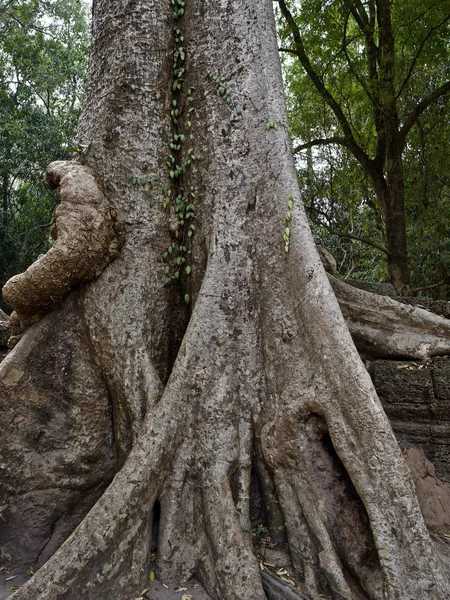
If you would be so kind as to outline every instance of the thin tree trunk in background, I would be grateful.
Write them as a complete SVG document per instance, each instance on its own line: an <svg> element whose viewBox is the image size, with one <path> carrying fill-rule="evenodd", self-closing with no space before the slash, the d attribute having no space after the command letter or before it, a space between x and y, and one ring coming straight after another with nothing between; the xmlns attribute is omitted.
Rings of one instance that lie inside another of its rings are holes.
<svg viewBox="0 0 450 600"><path fill-rule="evenodd" d="M8 184L8 177L7 173L3 173L2 178L2 217L3 225L6 225L8 220L9 201Z"/></svg>

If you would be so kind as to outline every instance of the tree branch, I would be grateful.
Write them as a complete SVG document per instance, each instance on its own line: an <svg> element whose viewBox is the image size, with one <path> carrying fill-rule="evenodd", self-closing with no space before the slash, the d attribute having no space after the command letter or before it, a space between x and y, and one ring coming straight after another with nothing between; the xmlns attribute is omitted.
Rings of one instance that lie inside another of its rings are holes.
<svg viewBox="0 0 450 600"><path fill-rule="evenodd" d="M420 44L418 49L411 63L410 67L406 76L395 98L399 98L410 79L412 75L413 71L423 49L426 43L433 33L443 25L450 19L450 14L448 14L439 24L431 28Z"/></svg>
<svg viewBox="0 0 450 600"><path fill-rule="evenodd" d="M307 212L312 221L313 221L318 225L326 229L330 235L334 235L340 238L345 239L349 239L363 243L380 251L389 256L390 254L386 248L367 238L361 237L354 234L350 232L343 232L334 230L330 225L328 225L319 219L315 218L314 212L317 215L321 215L327 219L330 217L321 211L316 209L313 209Z"/></svg>
<svg viewBox="0 0 450 600"><path fill-rule="evenodd" d="M348 10L345 16L343 36L342 50L346 59L346 60L351 72L360 85L363 89L372 105L376 108L377 104L375 100L368 87L361 76L357 72L353 65L353 63L348 53L347 48L348 43L347 38L348 23L350 15L354 11ZM369 67L369 80L372 80L371 63L370 57L368 63ZM364 30L367 29L368 25L364 26ZM367 37L365 32L366 42L367 46ZM368 55L370 56L368 47ZM355 10L354 19L356 12Z"/></svg>
<svg viewBox="0 0 450 600"><path fill-rule="evenodd" d="M293 16L287 6L285 0L278 0L281 11L287 23L294 40L295 48L295 53L310 79L318 92L326 102L335 115L344 133L345 145L353 154L365 169L370 173L371 165L370 158L357 142L354 136L350 125L341 107L326 87L323 81L312 65L306 53L302 38L298 27Z"/></svg>
<svg viewBox="0 0 450 600"><path fill-rule="evenodd" d="M321 146L334 144L346 146L346 139L338 136L334 136L329 138L319 138L298 146L293 149L293 154L297 154L297 153L307 149L317 146Z"/></svg>
<svg viewBox="0 0 450 600"><path fill-rule="evenodd" d="M417 121L420 115L433 103L441 97L450 92L450 81L448 81L425 97L418 103L410 113L407 118L399 133L401 146L404 146L408 133Z"/></svg>
<svg viewBox="0 0 450 600"><path fill-rule="evenodd" d="M295 55L296 56L297 56L297 52L294 50L288 48L280 47L279 50L279 52L283 52Z"/></svg>
<svg viewBox="0 0 450 600"><path fill-rule="evenodd" d="M389 257L389 251L385 247L378 244L374 242L367 238L360 237L356 235L349 232L338 232L327 228L330 235L335 235L340 238L349 239L363 243L380 251Z"/></svg>

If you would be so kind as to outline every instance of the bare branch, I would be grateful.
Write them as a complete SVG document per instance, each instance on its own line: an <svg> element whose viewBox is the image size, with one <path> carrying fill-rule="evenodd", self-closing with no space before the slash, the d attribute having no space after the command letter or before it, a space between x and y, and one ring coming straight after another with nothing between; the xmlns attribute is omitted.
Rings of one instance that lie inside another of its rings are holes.
<svg viewBox="0 0 450 600"><path fill-rule="evenodd" d="M407 118L399 133L400 135L400 142L402 146L404 145L408 134L411 129L417 121L419 117L430 105L450 91L450 81L448 81L426 96L418 103L410 113Z"/></svg>
<svg viewBox="0 0 450 600"><path fill-rule="evenodd" d="M293 154L297 154L297 153L312 147L317 146L331 145L334 144L346 146L346 139L338 136L334 136L329 138L319 138L298 146L293 149Z"/></svg>
<svg viewBox="0 0 450 600"><path fill-rule="evenodd" d="M365 169L369 172L371 167L370 158L357 142L354 136L350 125L340 105L326 87L322 79L312 65L306 53L301 34L293 16L287 6L285 0L278 0L281 11L286 20L294 40L295 52L299 60L318 92L326 102L333 112L343 130L346 146L353 154Z"/></svg>
<svg viewBox="0 0 450 600"><path fill-rule="evenodd" d="M424 291L434 289L446 285L446 281L441 281L437 283L419 287L411 289L411 293L414 294L420 291Z"/></svg>
<svg viewBox="0 0 450 600"><path fill-rule="evenodd" d="M370 239L358 236L349 232L339 232L329 229L328 228L328 232L332 235L334 235L340 238L354 240L365 244L384 253L385 255L389 256L390 254L388 250L384 247L370 240Z"/></svg>
<svg viewBox="0 0 450 600"><path fill-rule="evenodd" d="M359 236L347 231L345 232L337 231L332 227L323 221L319 219L315 218L314 214L308 214L312 220L318 225L323 227L327 230L330 235L334 235L342 239L348 239L363 243L380 251L389 256L390 252L383 246L367 238ZM317 209L313 209L312 213L316 213L316 215L321 215L325 218L329 218L326 214L321 211Z"/></svg>
<svg viewBox="0 0 450 600"><path fill-rule="evenodd" d="M288 48L280 47L279 50L279 52L282 52L292 54L296 56L298 56L297 55L296 51Z"/></svg>

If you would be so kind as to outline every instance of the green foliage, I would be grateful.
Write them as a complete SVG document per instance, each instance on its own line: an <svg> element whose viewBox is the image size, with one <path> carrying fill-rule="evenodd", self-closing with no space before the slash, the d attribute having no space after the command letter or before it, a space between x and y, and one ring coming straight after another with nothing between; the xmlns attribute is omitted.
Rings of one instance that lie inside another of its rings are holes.
<svg viewBox="0 0 450 600"><path fill-rule="evenodd" d="M0 7L0 171L1 208L0 217L0 281L1 285L14 273L24 270L37 256L48 248L48 226L57 197L43 185L43 173L48 163L53 160L69 158L81 104L82 87L86 65L89 40L89 20L85 5L75 0L13 0Z"/></svg>
<svg viewBox="0 0 450 600"><path fill-rule="evenodd" d="M380 24L377 18L377 0L365 0L361 3L333 0L324 4L318 0L287 0L285 4L293 16L304 49L303 65L295 52L298 48L288 22L279 12L279 31L290 121L290 130L296 149L304 199L318 241L335 254L342 273L369 279L386 279L386 223L385 214L368 173L378 165L378 174L390 186L385 138L393 135L402 148L401 171L405 192L405 211L412 287L417 288L442 281L450 285L447 259L450 255L449 216L450 184L448 160L446 154L450 141L449 114L449 91L450 1L417 0L409 3L393 0L388 4L392 23L392 57L381 53ZM371 35L374 43L371 56L369 40ZM423 107L424 99L432 100ZM442 91L432 98L437 89Z"/></svg>

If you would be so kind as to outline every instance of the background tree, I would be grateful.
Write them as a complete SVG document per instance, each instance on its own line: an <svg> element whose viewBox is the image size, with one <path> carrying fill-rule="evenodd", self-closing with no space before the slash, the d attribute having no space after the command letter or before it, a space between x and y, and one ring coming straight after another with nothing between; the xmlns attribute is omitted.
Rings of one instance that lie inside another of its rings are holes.
<svg viewBox="0 0 450 600"><path fill-rule="evenodd" d="M413 174L418 162L415 128L430 136L431 145L446 131L446 126L437 115L442 113L450 87L446 56L448 50L450 9L448 0L409 3L369 0L365 2L340 0L322 5L314 0L298 3L281 0L279 4L284 19L283 50L296 60L287 61L287 81L297 104L294 132L304 142L296 147L297 151L329 145L346 149L363 171L365 180L362 189L357 184L363 177L356 175L354 192L366 198L362 219L370 212L381 212L375 222L382 225L382 241L387 259L389 278L399 292L409 281L405 211L418 212L417 195L413 190ZM365 191L368 182L373 190L369 197ZM341 233L351 233L351 225ZM329 182L332 174L325 168ZM336 158L335 167L343 160ZM355 173L355 163L350 169ZM428 125L420 126L422 120ZM336 157L342 153L336 150Z"/></svg>
<svg viewBox="0 0 450 600"><path fill-rule="evenodd" d="M85 5L75 0L39 2L32 0L13 0L0 5L0 182L2 193L0 227L0 280L2 284L13 274L25 269L38 255L49 248L48 232L51 215L56 203L56 197L43 184L42 173L49 161L69 157L81 105L81 93L87 59L89 22Z"/></svg>
<svg viewBox="0 0 450 600"><path fill-rule="evenodd" d="M197 574L215 600L264 600L264 575L253 552L251 499L257 499L268 528L278 531L308 594L318 595L325 576L336 598L386 600L421 596L436 600L449 595L448 565L436 551L423 520L408 469L368 375L356 351L316 251L301 202L288 132L272 0L213 3L208 0L158 0L138 3L127 0L95 0L93 10L94 40L77 140L89 150L72 161L51 163L46 181L61 194L53 231L57 241L44 257L3 286L4 298L29 328L13 351L0 363L1 495L3 503L0 548L9 561L41 567L28 583L13 596L16 600L130 598L147 585L153 547L159 577L175 581Z"/></svg>

